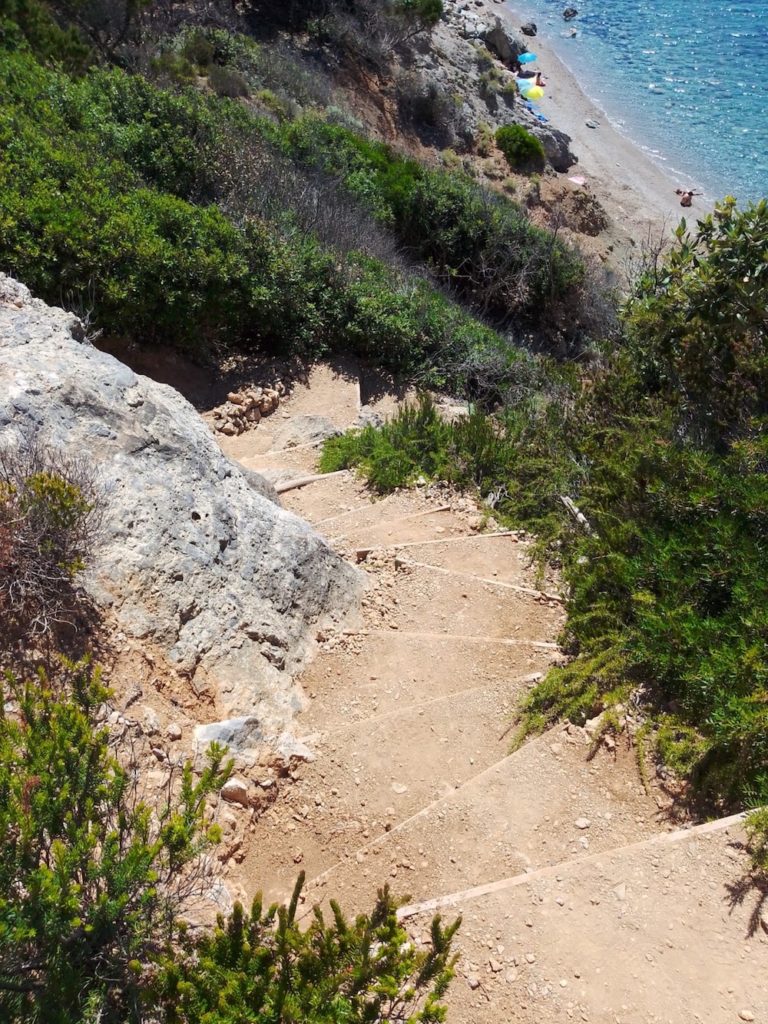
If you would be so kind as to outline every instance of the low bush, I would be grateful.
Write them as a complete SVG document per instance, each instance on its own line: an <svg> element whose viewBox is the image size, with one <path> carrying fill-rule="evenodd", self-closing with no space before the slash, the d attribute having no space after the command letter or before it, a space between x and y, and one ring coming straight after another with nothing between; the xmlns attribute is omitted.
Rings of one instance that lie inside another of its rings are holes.
<svg viewBox="0 0 768 1024"><path fill-rule="evenodd" d="M542 170L546 161L545 153L541 142L521 125L517 124L508 124L500 127L496 132L495 139L497 145L505 157L510 167L514 170Z"/></svg>
<svg viewBox="0 0 768 1024"><path fill-rule="evenodd" d="M208 70L208 80L211 87L217 96L233 98L247 97L250 93L247 81L240 73L231 69L213 65Z"/></svg>
<svg viewBox="0 0 768 1024"><path fill-rule="evenodd" d="M9 650L12 644L20 640L40 642L43 638L47 640L63 626L72 624L78 602L77 577L98 539L100 495L92 467L86 461L44 448L28 438L22 438L18 445L0 450L0 640L0 652Z"/></svg>
<svg viewBox="0 0 768 1024"><path fill-rule="evenodd" d="M333 900L331 923L316 909L308 928L296 918L303 875L288 906L263 908L258 895L248 915L239 905L211 931L182 927L178 917L200 907L211 887L215 861L210 857L221 833L207 806L208 797L218 792L232 769L214 744L197 776L190 767L167 767L166 802L152 807L143 799L139 773L115 759L102 713L109 694L88 660L73 664L61 658L47 674L0 677L0 933L0 1015L5 1024L144 1024L147 1020L176 1024L229 1020L314 1021L342 1024L398 1019L434 1024L445 1019L444 997L455 966L451 945L459 920L446 927L435 917L429 947L417 951L397 919L398 904L385 887L370 912L349 923Z"/></svg>
<svg viewBox="0 0 768 1024"><path fill-rule="evenodd" d="M73 664L62 660L49 674L23 678L7 675L0 683L0 706L9 709L0 716L0 1016L10 1024L77 1024L86 1019L118 1024L141 1021L142 971L172 937L177 916L210 887L202 859L219 834L208 818L204 800L228 778L222 750L211 748L208 765L196 781L187 765L167 806L152 810L140 797L136 775L121 767L110 752L108 731L97 720L98 709L109 695L88 661Z"/></svg>
<svg viewBox="0 0 768 1024"><path fill-rule="evenodd" d="M522 208L507 198L477 186L466 174L428 168L410 159L398 155L385 145L363 139L344 128L311 116L288 124L281 133L282 143L293 157L308 165L339 177L354 194L369 206L376 218L393 229L409 253L427 262L431 270L475 309L505 325L524 322L545 332L582 335L587 317L581 300L586 268L580 256L549 232L533 226Z"/></svg>
<svg viewBox="0 0 768 1024"><path fill-rule="evenodd" d="M417 1024L437 1024L446 1018L442 999L453 975L456 958L451 952L451 943L460 921L443 928L439 918L432 920L430 948L418 952L397 919L397 904L387 888L380 890L372 912L348 921L335 901L331 900L331 922L316 907L308 927L302 926L296 916L303 880L301 874L289 905L264 909L257 895L249 915L238 904L227 921L221 917L214 933L186 941L163 963L159 978L159 1002L170 1024L194 1024L224 1020L292 1022L315 1021L330 1024L368 1024L380 1021L408 1021Z"/></svg>

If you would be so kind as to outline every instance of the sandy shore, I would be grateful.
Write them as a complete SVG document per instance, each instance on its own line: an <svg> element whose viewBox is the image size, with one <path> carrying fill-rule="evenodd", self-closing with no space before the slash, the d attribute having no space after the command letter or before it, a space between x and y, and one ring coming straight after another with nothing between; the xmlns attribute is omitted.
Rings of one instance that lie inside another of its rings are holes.
<svg viewBox="0 0 768 1024"><path fill-rule="evenodd" d="M572 139L571 148L579 162L567 173L571 176L581 176L612 219L618 242L622 237L641 244L650 235L657 238L661 230L670 231L684 215L688 220L706 213L713 207L703 198L695 198L692 210L681 209L674 189L689 182L671 178L639 147L613 127L602 109L586 95L576 77L562 61L544 35L527 39L528 46L540 57L534 68L543 72L547 85L545 96L537 106L551 121L552 126L566 132ZM515 34L520 35L520 26L531 18L517 5L488 4L488 9L497 14ZM600 126L592 129L585 123L591 120Z"/></svg>

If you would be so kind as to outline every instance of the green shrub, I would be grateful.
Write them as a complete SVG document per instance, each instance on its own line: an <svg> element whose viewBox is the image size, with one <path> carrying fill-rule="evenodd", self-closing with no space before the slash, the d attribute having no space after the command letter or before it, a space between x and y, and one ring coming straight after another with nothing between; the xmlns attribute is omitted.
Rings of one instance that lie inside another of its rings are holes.
<svg viewBox="0 0 768 1024"><path fill-rule="evenodd" d="M394 6L397 13L401 14L414 21L419 27L430 28L437 24L441 17L444 9L442 0L394 0Z"/></svg>
<svg viewBox="0 0 768 1024"><path fill-rule="evenodd" d="M519 170L542 170L547 159L541 141L517 123L501 126L497 131L495 137L497 145L502 152L511 168Z"/></svg>
<svg viewBox="0 0 768 1024"><path fill-rule="evenodd" d="M493 151L493 146L494 136L491 126L485 123L479 123L475 144L475 149L480 156L489 157Z"/></svg>
<svg viewBox="0 0 768 1024"><path fill-rule="evenodd" d="M375 1021L406 1020L415 1024L437 1024L445 1019L445 1008L441 1002L453 975L456 957L451 955L451 943L460 921L443 928L439 918L432 920L430 948L418 952L397 919L397 905L387 887L380 891L372 912L348 921L335 901L331 901L331 922L316 907L308 929L295 919L303 880L301 875L288 906L263 909L260 895L255 899L249 915L238 904L227 921L220 918L215 932L189 941L163 963L156 985L168 1020L178 1024L217 1023L227 1021L309 1021L327 1024L368 1024Z"/></svg>
<svg viewBox="0 0 768 1024"><path fill-rule="evenodd" d="M768 874L768 808L762 808L752 812L746 819L745 824L749 842L749 850L752 860L753 868L765 878Z"/></svg>
<svg viewBox="0 0 768 1024"><path fill-rule="evenodd" d="M211 87L217 96L233 98L247 97L250 93L247 81L240 73L231 69L214 65L208 69L208 80Z"/></svg>
<svg viewBox="0 0 768 1024"><path fill-rule="evenodd" d="M184 40L181 53L186 60L195 65L202 71L206 71L214 61L215 51L214 44L204 31L194 30L187 34Z"/></svg>
<svg viewBox="0 0 768 1024"><path fill-rule="evenodd" d="M139 1021L141 969L170 940L176 917L185 905L185 895L194 900L211 882L199 868L201 855L219 836L205 812L205 798L225 781L229 770L223 763L223 751L212 748L208 765L196 782L188 765L183 771L176 796L153 814L138 794L136 777L118 765L110 751L108 731L97 721L97 711L108 695L90 664L61 662L52 674L19 679L9 675L0 682L0 706L11 709L0 715L0 1016L10 1023L80 1024L87 1010L107 1024Z"/></svg>
<svg viewBox="0 0 768 1024"><path fill-rule="evenodd" d="M73 621L78 601L76 579L98 539L100 497L93 472L86 461L48 450L23 437L18 445L0 450L0 617L0 652L7 652L21 639L49 640L53 633Z"/></svg>
<svg viewBox="0 0 768 1024"><path fill-rule="evenodd" d="M61 27L45 4L39 0L0 0L0 46L10 50L26 44L42 62L59 64L74 74L81 74L93 60L91 48L85 43L76 29L70 26Z"/></svg>
<svg viewBox="0 0 768 1024"><path fill-rule="evenodd" d="M578 254L541 229L531 224L525 212L509 199L481 188L463 173L429 169L379 143L367 141L337 125L331 125L313 116L286 125L281 137L288 152L303 162L340 177L351 191L368 206L380 221L392 227L408 250L423 258L444 283L457 291L464 300L505 324L517 317L539 325L573 332L579 317L585 268Z"/></svg>

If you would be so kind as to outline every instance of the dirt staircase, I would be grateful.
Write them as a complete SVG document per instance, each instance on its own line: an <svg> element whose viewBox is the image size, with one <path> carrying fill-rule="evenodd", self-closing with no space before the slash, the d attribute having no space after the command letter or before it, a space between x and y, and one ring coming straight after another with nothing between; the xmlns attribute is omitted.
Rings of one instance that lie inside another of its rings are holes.
<svg viewBox="0 0 768 1024"><path fill-rule="evenodd" d="M509 753L509 718L522 695L559 656L556 640L564 619L556 577L539 575L524 537L484 522L470 500L425 487L376 500L347 472L283 494L285 506L313 523L335 547L367 572L368 584L360 627L321 639L320 652L301 680L307 703L296 729L317 757L297 770L271 807L254 822L246 858L232 877L247 893L261 887L268 899L285 899L300 868L308 873L304 909L333 895L350 911L366 909L383 881L411 899L404 918L416 941L425 941L434 910L464 915L457 945L463 956L450 995L449 1019L464 1024L509 1021L681 1022L768 1020L764 931L746 939L755 902L748 891L741 900L726 889L746 867L738 821L716 831L679 834L661 795L645 793L632 750L622 743L590 759L591 740L582 729L558 727ZM297 416L323 414L343 430L357 419L361 395L355 374L320 366L294 392L279 417L263 421L255 432L223 441L224 450L250 468L300 476L315 473L319 446L282 447L283 425Z"/></svg>

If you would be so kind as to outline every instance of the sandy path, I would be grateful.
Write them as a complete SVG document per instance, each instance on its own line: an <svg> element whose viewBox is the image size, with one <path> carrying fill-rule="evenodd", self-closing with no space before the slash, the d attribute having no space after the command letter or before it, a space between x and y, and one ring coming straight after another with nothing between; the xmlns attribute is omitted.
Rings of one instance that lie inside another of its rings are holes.
<svg viewBox="0 0 768 1024"><path fill-rule="evenodd" d="M473 503L440 490L417 489L374 500L350 473L284 494L285 505L318 525L369 577L359 628L321 638L320 651L300 680L307 701L295 730L315 752L315 760L299 766L280 788L275 802L250 822L243 854L224 868L228 884L248 898L260 887L268 900L287 898L299 868L308 873L302 913L333 895L348 912L367 909L383 881L416 902L405 921L415 942L426 942L433 907L464 916L457 947L463 956L449 996L449 1019L457 1024L552 1024L574 1020L614 1024L768 1021L764 930L747 937L757 895L747 888L743 902L728 895L747 865L738 823L726 823L718 832L677 835L664 793L643 790L633 751L624 741L589 760L591 737L581 728L560 726L509 753L508 725L520 698L559 655L555 640L563 623L563 605L541 594L556 592L558 581L551 573L539 578L524 535L483 533ZM319 366L286 406L288 416L332 410L334 422L344 427L358 415L356 382ZM267 457L270 437L260 429L223 444L249 465ZM311 469L317 451L310 449L302 468Z"/></svg>

